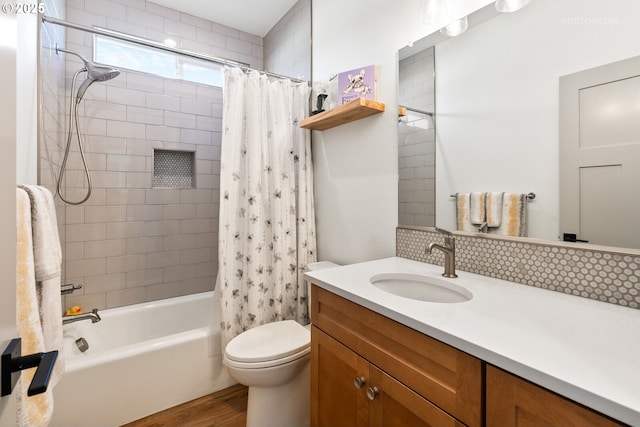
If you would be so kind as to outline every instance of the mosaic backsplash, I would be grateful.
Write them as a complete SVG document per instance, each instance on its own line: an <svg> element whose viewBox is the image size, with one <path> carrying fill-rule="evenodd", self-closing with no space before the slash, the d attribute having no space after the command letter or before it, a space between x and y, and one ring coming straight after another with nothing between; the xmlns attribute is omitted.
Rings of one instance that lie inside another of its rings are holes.
<svg viewBox="0 0 640 427"><path fill-rule="evenodd" d="M456 269L491 277L634 308L640 309L640 255L633 255L601 250L592 250L540 243L517 241L481 236L456 235ZM428 230L404 228L396 228L396 256L443 266L444 257L440 251L429 255L425 254L425 247L432 242L442 242L442 235Z"/></svg>

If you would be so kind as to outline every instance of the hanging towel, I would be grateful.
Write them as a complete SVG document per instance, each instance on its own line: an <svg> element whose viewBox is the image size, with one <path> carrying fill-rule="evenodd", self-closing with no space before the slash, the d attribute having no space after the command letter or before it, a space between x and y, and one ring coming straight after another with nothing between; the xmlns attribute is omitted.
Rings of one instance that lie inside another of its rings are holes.
<svg viewBox="0 0 640 427"><path fill-rule="evenodd" d="M486 220L488 228L495 227L500 227L502 219L503 199L504 192L490 192L486 194Z"/></svg>
<svg viewBox="0 0 640 427"><path fill-rule="evenodd" d="M39 312L39 304L36 289L32 232L31 205L29 197L25 190L18 188L16 194L17 210L16 214L17 234L16 259L16 321L18 333L22 340L22 354L45 352L45 344ZM22 371L20 380L16 388L17 394L17 410L18 426L23 427L30 426L47 426L53 413L53 397L51 387L44 393L28 397L27 390L35 373L35 368Z"/></svg>
<svg viewBox="0 0 640 427"><path fill-rule="evenodd" d="M469 198L470 222L475 225L479 226L483 225L486 221L486 216L485 199L486 193L482 192L471 192Z"/></svg>
<svg viewBox="0 0 640 427"><path fill-rule="evenodd" d="M456 214L457 230L462 231L468 231L475 232L479 229L471 223L470 214L470 203L471 193L457 193L456 198Z"/></svg>
<svg viewBox="0 0 640 427"><path fill-rule="evenodd" d="M518 236L522 237L526 236L527 217L527 206L528 198L526 194L508 193L504 193L503 197L501 226L489 229L489 233L493 234L509 236Z"/></svg>
<svg viewBox="0 0 640 427"><path fill-rule="evenodd" d="M53 196L50 191L43 187L31 185L20 186L29 196L31 207L31 218L33 242L33 253L36 288L39 300L39 312L46 351L58 350L59 354L53 369L49 384L51 389L56 385L64 372L61 289L62 254L57 225L57 220Z"/></svg>

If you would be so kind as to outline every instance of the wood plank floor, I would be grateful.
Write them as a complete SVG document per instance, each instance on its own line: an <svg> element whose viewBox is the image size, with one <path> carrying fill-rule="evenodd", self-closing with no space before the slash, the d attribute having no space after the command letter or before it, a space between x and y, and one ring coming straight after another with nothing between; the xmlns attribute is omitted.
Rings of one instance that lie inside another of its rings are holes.
<svg viewBox="0 0 640 427"><path fill-rule="evenodd" d="M121 427L205 427L245 427L246 421L247 395L248 388L239 384L234 386L149 416L127 424Z"/></svg>

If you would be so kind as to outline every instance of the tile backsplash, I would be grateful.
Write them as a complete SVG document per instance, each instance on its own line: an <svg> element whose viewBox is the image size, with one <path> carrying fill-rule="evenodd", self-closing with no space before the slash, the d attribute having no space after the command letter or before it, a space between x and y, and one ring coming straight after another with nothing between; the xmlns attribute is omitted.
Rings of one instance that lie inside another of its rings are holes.
<svg viewBox="0 0 640 427"><path fill-rule="evenodd" d="M583 245L560 242L556 244L542 242L534 240L456 233L456 269L523 284L634 308L640 309L640 253L624 253L602 247L587 248ZM426 229L398 227L396 233L396 256L434 264L443 265L443 254L437 251L430 255L425 254L425 247L432 242L442 242L442 235Z"/></svg>

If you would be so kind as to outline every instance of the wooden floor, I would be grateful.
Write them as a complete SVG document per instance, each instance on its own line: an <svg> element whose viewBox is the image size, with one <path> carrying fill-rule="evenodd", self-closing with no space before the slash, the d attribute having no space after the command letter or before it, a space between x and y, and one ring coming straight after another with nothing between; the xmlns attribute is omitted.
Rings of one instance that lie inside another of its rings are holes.
<svg viewBox="0 0 640 427"><path fill-rule="evenodd" d="M248 388L239 384L203 397L166 410L127 424L121 427L158 427L163 426L174 427L245 427L246 423L247 393Z"/></svg>

